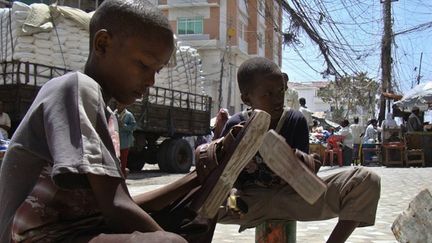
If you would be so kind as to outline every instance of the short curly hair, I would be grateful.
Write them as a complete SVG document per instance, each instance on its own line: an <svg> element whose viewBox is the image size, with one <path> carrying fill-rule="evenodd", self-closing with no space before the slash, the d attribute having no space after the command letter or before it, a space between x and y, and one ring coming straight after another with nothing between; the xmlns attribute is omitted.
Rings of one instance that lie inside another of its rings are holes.
<svg viewBox="0 0 432 243"><path fill-rule="evenodd" d="M239 68L237 74L237 80L240 91L243 94L248 93L249 90L255 86L256 82L265 78L269 79L270 78L284 78L281 71L277 64L270 60L266 58L262 57L255 57L250 59L249 59L242 63Z"/></svg>
<svg viewBox="0 0 432 243"><path fill-rule="evenodd" d="M160 10L151 3L146 0L105 0L96 10L90 21L90 47L92 47L92 43L95 35L98 30L105 29L111 34L120 35L125 38L138 35L156 38L154 33L158 33L157 38L163 37L163 40L168 42L170 41L174 44L174 39L173 32L169 24L168 20Z"/></svg>

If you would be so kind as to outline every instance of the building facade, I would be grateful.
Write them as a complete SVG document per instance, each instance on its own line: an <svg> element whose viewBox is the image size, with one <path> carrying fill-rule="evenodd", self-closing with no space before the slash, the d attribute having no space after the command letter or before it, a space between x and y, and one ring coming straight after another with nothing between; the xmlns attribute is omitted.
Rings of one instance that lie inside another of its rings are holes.
<svg viewBox="0 0 432 243"><path fill-rule="evenodd" d="M241 63L253 56L261 56L271 59L281 67L282 53L282 9L280 0L148 0L161 9L168 18L181 46L189 46L197 50L201 59L201 80L204 93L212 97L212 114L216 114L220 107L229 108L230 114L241 110L245 107L241 100L236 79L237 70ZM88 11L94 10L104 0L57 0L58 4L82 9ZM35 3L42 3L51 4L56 0L20 0L28 4ZM6 4L12 1L0 0Z"/></svg>
<svg viewBox="0 0 432 243"><path fill-rule="evenodd" d="M236 73L239 66L247 59L254 56L261 56L269 58L280 66L281 60L282 38L281 34L282 18L282 10L279 0L152 0L166 14L181 45L190 46L198 50L201 57L203 74L201 74L203 78L202 85L206 94L213 98L213 115L222 107L228 108L231 114L241 110L245 107L241 101L236 78Z"/></svg>
<svg viewBox="0 0 432 243"><path fill-rule="evenodd" d="M88 12L93 11L104 1L102 0L19 0L19 1L29 5L35 3L43 3L48 5L56 3L60 5L68 6L70 7L79 8ZM0 7L9 7L13 4L11 3L15 0L0 0Z"/></svg>
<svg viewBox="0 0 432 243"><path fill-rule="evenodd" d="M306 101L306 106L313 112L329 112L331 108L330 104L326 103L320 98L317 95L318 90L328 85L328 82L322 81L313 81L311 82L298 83L296 82L289 82L288 86L290 90L291 89L296 91L299 98L303 97Z"/></svg>

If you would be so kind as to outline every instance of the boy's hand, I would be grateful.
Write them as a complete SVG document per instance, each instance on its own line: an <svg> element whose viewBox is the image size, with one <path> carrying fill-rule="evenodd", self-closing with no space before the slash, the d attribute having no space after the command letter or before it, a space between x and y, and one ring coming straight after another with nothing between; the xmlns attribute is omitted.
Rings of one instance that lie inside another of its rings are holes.
<svg viewBox="0 0 432 243"><path fill-rule="evenodd" d="M231 189L231 190L226 202L226 209L229 213L230 214L234 216L234 215L240 218L245 214L248 212L248 206L240 197L240 191L239 191L235 188Z"/></svg>
<svg viewBox="0 0 432 243"><path fill-rule="evenodd" d="M134 202L130 196L124 181L124 179L90 174L86 174L92 190L107 224L113 231L120 233L130 233L135 231L146 232L162 231L163 229L144 211Z"/></svg>

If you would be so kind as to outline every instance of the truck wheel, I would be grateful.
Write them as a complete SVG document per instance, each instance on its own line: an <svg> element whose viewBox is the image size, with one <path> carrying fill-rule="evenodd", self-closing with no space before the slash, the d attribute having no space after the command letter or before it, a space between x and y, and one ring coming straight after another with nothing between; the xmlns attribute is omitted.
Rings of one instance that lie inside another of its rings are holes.
<svg viewBox="0 0 432 243"><path fill-rule="evenodd" d="M132 171L136 172L137 171L141 171L145 164L145 163L142 151L130 150L128 155L128 159L127 168L128 168Z"/></svg>
<svg viewBox="0 0 432 243"><path fill-rule="evenodd" d="M190 145L186 140L182 139L177 139L172 141L172 143L171 142L165 155L166 156L166 160L169 164L170 162L170 167L172 172L183 173L187 173L189 172L192 165L193 159L193 153L192 149Z"/></svg>
<svg viewBox="0 0 432 243"><path fill-rule="evenodd" d="M170 167L170 163L168 162L166 154L167 154L168 148L172 146L171 144L175 141L172 139L165 139L161 144L157 152L157 162L159 167L161 171L166 172L172 172L172 168Z"/></svg>

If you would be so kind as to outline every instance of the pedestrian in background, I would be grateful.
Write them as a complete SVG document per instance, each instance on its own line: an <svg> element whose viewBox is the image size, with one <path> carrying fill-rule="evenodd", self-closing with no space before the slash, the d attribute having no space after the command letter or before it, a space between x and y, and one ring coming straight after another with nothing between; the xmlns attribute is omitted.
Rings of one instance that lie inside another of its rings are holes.
<svg viewBox="0 0 432 243"><path fill-rule="evenodd" d="M407 127L407 132L423 131L423 125L419 117L419 115L420 111L418 107L414 106L411 111L411 113L408 119L406 129Z"/></svg>
<svg viewBox="0 0 432 243"><path fill-rule="evenodd" d="M344 137L342 142L343 146L342 150L343 152L343 162L344 166L350 166L352 162L353 148L353 137L352 132L349 126L349 121L345 119L341 123L341 127L342 127L336 134Z"/></svg>
<svg viewBox="0 0 432 243"><path fill-rule="evenodd" d="M9 138L8 133L11 127L11 122L10 118L8 114L4 112L4 106L2 101L0 101L0 132L4 140Z"/></svg>
<svg viewBox="0 0 432 243"><path fill-rule="evenodd" d="M133 146L134 140L133 133L136 128L136 122L134 117L132 113L126 109L125 105L118 103L115 112L116 113L119 126L120 144L120 154L121 170L126 178L126 171L129 149Z"/></svg>
<svg viewBox="0 0 432 243"><path fill-rule="evenodd" d="M303 97L299 99L300 106L299 110L303 115L306 119L309 130L313 126L313 122L312 115L313 112L307 108L306 103L305 97L304 99Z"/></svg>
<svg viewBox="0 0 432 243"><path fill-rule="evenodd" d="M363 144L372 144L376 142L377 138L378 131L377 128L377 120L375 119L371 119L368 124L367 129L366 127L365 134L363 140Z"/></svg>
<svg viewBox="0 0 432 243"><path fill-rule="evenodd" d="M221 133L226 123L230 117L228 110L225 108L221 108L218 113L216 117L216 120L215 125L213 131L213 140L217 139L221 137Z"/></svg>
<svg viewBox="0 0 432 243"><path fill-rule="evenodd" d="M350 126L351 133L353 138L353 159L356 160L360 157L359 154L359 150L361 142L362 144L362 139L361 137L364 131L364 127L359 124L359 119L358 117L354 117L353 122Z"/></svg>

